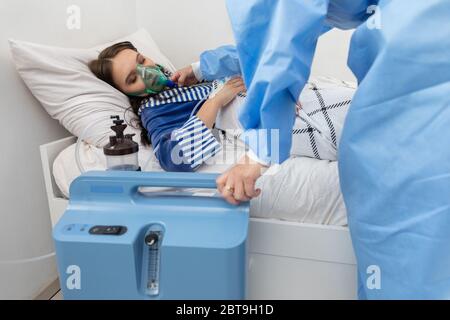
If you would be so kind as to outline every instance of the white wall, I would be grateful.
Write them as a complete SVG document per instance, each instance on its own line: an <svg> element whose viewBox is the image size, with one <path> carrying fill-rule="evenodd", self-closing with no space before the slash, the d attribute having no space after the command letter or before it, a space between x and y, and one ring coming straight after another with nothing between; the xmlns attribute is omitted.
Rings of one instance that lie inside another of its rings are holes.
<svg viewBox="0 0 450 320"><path fill-rule="evenodd" d="M204 50L215 48L220 45L234 43L233 35L226 10L225 0L190 0L186 1L174 0L137 0L137 12L138 24L150 31L156 41L177 67L185 66L198 59L199 54ZM333 30L320 38L312 70L312 76L330 76L349 81L356 81L346 64L347 60L348 46L352 31Z"/></svg>
<svg viewBox="0 0 450 320"><path fill-rule="evenodd" d="M0 214L0 299L31 298L56 277L56 266L53 258L33 263L3 263L9 261L43 255L53 251L50 222L39 153L39 145L70 135L57 122L51 119L29 92L19 77L11 61L7 39L12 38L60 46L87 47L128 34L136 29L136 18L135 1L124 0L0 0L0 107L2 118L0 128ZM81 30L70 31L66 28L67 8L71 4L79 5L82 13Z"/></svg>

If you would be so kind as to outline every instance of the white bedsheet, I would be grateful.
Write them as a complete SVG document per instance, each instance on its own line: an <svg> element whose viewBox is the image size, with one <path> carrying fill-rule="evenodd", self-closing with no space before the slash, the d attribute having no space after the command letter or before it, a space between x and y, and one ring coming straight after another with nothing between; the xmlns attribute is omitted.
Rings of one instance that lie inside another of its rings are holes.
<svg viewBox="0 0 450 320"><path fill-rule="evenodd" d="M289 221L343 226L347 224L346 210L340 190L337 166L337 162L300 157L290 159L284 162L275 174L265 175L258 180L257 184L262 190L261 196L251 201L250 213L252 217L279 219ZM53 163L53 172L56 183L64 195L68 197L70 184L80 173L76 164L74 153L76 145L71 145L60 153ZM106 162L102 149L83 143L80 149L80 160L86 171L95 170L105 170ZM231 157L238 159L243 152L243 148L236 148L234 144L225 141L221 152L216 155L209 163L215 162L215 164L202 166L198 172L222 172L228 168L230 161L223 161L228 164L218 164L217 160ZM141 147L139 153L139 161L143 171L162 171L150 148Z"/></svg>

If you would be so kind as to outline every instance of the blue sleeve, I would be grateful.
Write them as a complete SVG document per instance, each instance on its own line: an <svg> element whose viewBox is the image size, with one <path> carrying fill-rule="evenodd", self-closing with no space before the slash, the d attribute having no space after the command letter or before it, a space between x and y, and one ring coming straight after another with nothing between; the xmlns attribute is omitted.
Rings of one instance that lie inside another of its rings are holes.
<svg viewBox="0 0 450 320"><path fill-rule="evenodd" d="M197 170L207 160L212 157L221 149L221 145L214 136L211 131L197 116L192 116L182 127L171 132L162 135L155 149L155 154L158 159L161 166L165 171L186 172L192 172Z"/></svg>
<svg viewBox="0 0 450 320"><path fill-rule="evenodd" d="M267 164L284 162L289 156L292 138L292 129L295 118L295 103L310 74L310 68L315 50L318 37L327 29L324 24L327 14L328 0L309 1L295 0L266 1L261 0L227 0L227 7L237 43L237 49L242 68L243 76L248 89L247 98L239 115L239 119L245 130L242 138L256 156L260 162Z"/></svg>
<svg viewBox="0 0 450 320"><path fill-rule="evenodd" d="M214 50L209 50L202 53L200 57L200 69L202 76L204 80L210 81L227 77L241 74L241 69L240 67L238 54L235 47L231 45L227 45L218 48Z"/></svg>

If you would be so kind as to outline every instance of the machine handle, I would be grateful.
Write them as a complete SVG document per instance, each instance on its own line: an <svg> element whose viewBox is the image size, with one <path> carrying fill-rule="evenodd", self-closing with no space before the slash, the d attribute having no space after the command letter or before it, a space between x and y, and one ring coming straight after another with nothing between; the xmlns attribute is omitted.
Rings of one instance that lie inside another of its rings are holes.
<svg viewBox="0 0 450 320"><path fill-rule="evenodd" d="M161 172L145 172L123 171L91 171L83 174L73 181L70 187L70 200L90 200L94 194L98 200L103 195L113 196L117 199L129 198L136 193L139 187L163 187L186 188L201 188L216 189L216 179L219 174L193 173Z"/></svg>

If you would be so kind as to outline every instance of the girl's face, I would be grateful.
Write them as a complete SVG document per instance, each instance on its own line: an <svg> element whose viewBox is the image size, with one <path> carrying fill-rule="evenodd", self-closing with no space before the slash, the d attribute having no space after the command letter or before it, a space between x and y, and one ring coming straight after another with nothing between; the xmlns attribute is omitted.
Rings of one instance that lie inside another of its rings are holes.
<svg viewBox="0 0 450 320"><path fill-rule="evenodd" d="M112 60L112 77L115 84L123 93L128 94L145 90L145 85L141 78L137 75L136 70L136 65L141 64L145 66L156 66L155 62L148 58L133 50L129 49L125 49L115 56Z"/></svg>

